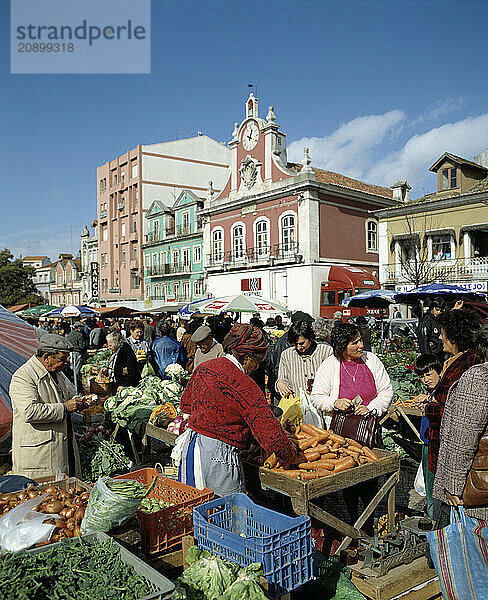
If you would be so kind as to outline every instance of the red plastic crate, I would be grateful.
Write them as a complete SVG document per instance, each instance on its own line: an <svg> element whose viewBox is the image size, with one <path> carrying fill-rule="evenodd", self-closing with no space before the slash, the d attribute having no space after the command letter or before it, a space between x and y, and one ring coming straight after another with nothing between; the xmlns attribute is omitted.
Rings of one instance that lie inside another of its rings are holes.
<svg viewBox="0 0 488 600"><path fill-rule="evenodd" d="M146 513L142 511L137 511L137 516L141 526L142 542L150 554L158 553L179 545L183 537L193 533L193 508L213 499L214 493L211 489L207 488L200 490L163 476L154 468L144 468L133 472L115 477L119 479L133 479L146 485L151 484L157 475L157 481L148 498L155 498L171 503L171 506L154 513Z"/></svg>

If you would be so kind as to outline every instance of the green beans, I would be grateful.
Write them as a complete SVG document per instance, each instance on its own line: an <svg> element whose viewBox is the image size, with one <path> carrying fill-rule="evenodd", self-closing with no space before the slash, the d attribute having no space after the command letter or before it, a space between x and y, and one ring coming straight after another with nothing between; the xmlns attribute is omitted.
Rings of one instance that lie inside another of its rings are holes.
<svg viewBox="0 0 488 600"><path fill-rule="evenodd" d="M130 498L144 498L147 492L147 487L143 484L137 481L128 479L129 480L112 480L106 484L111 491L123 497Z"/></svg>

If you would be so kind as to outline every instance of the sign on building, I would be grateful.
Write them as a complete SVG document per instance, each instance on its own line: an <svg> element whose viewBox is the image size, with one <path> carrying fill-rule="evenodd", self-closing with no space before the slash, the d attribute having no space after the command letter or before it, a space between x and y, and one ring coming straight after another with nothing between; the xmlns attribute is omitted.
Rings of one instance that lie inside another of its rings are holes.
<svg viewBox="0 0 488 600"><path fill-rule="evenodd" d="M99 298L99 267L98 262L91 262L90 268L91 288L93 298Z"/></svg>

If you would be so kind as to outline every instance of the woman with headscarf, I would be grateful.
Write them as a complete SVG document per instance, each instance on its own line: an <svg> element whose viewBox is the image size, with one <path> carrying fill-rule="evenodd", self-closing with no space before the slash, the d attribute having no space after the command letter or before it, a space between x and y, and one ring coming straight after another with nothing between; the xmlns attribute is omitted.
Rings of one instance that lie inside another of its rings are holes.
<svg viewBox="0 0 488 600"><path fill-rule="evenodd" d="M180 405L182 412L189 414L188 430L180 437L172 456L180 463L179 480L200 489L208 486L219 496L246 491L239 451L248 445L250 433L267 452L276 454L279 460L286 465L296 457L296 447L288 439L279 421L274 415L262 392L248 374L255 371L264 358L267 350L267 343L261 330L250 325L236 323L222 342L226 356L204 362L195 369L183 394Z"/></svg>

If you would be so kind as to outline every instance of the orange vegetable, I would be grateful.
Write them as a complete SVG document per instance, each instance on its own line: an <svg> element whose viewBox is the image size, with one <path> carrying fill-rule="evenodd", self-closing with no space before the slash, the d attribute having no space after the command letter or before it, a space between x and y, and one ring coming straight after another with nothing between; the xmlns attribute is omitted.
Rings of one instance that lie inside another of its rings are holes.
<svg viewBox="0 0 488 600"><path fill-rule="evenodd" d="M379 460L378 458L371 449L366 446L365 445L362 449L362 453L369 459L374 462Z"/></svg>
<svg viewBox="0 0 488 600"><path fill-rule="evenodd" d="M334 469L334 473L340 472L346 470L355 466L356 464L353 458L349 456L349 457L344 458L339 460L335 465Z"/></svg>

